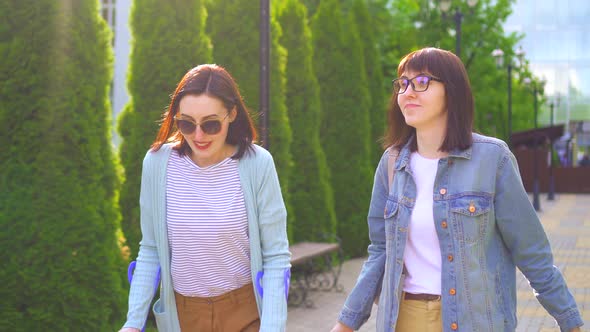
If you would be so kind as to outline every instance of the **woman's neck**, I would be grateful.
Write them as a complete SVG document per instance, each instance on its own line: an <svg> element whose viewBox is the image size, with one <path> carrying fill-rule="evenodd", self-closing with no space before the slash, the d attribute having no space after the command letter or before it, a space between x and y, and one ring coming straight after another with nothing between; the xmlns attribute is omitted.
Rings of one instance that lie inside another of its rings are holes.
<svg viewBox="0 0 590 332"><path fill-rule="evenodd" d="M434 129L425 131L425 130L416 130L417 148L417 152L422 156L429 159L437 159L446 157L448 153L439 150L444 140L446 132L446 128L434 128Z"/></svg>

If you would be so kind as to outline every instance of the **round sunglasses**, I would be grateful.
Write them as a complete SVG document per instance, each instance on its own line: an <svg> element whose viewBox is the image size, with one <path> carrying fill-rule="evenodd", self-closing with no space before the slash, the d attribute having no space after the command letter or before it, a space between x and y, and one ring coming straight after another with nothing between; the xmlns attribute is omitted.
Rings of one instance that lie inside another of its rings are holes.
<svg viewBox="0 0 590 332"><path fill-rule="evenodd" d="M193 134L198 125L204 133L208 135L212 135L216 134L220 132L222 128L222 122L228 117L229 113L228 113L221 119L209 119L204 121L200 123L196 123L190 120L176 116L174 117L177 126L181 133L185 135L189 135Z"/></svg>

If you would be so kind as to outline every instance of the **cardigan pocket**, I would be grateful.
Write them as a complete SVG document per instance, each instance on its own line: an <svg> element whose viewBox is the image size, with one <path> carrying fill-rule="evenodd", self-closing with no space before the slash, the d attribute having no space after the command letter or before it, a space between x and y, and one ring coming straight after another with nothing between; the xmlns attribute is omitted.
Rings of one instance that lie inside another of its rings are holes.
<svg viewBox="0 0 590 332"><path fill-rule="evenodd" d="M161 297L154 303L153 310L154 316L156 321L157 329L158 331L167 332L175 332L171 325L171 321L170 313L164 310Z"/></svg>

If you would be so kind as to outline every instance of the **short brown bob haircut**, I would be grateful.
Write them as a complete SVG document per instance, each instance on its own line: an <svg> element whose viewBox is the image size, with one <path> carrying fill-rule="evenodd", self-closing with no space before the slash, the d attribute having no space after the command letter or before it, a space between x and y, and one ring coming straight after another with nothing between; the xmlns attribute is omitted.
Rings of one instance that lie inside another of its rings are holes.
<svg viewBox="0 0 590 332"><path fill-rule="evenodd" d="M235 108L237 113L235 120L229 124L226 142L232 145L237 145L238 151L232 158L239 159L249 150L253 151L252 144L256 140L257 134L252 120L240 94L237 85L231 75L223 68L214 64L203 64L189 70L179 82L173 95L169 106L162 118L162 123L156 138L151 147L152 151L158 151L162 145L168 142L177 142L174 148L181 155L191 155L190 147L176 126L174 118L179 109L179 103L184 96L191 95L199 96L203 94L221 100L228 112Z"/></svg>
<svg viewBox="0 0 590 332"><path fill-rule="evenodd" d="M445 88L446 107L448 114L447 131L444 141L438 150L448 152L455 149L464 150L472 145L472 135L474 111L474 102L469 80L465 67L459 58L454 53L436 48L424 48L407 54L401 61L397 71L398 77L408 71L430 74L442 80ZM415 129L407 124L397 101L397 94L393 93L390 100L388 112L388 129L383 141L383 146L388 147L392 145L401 148L415 135ZM417 151L417 143L414 138L410 145L411 151Z"/></svg>

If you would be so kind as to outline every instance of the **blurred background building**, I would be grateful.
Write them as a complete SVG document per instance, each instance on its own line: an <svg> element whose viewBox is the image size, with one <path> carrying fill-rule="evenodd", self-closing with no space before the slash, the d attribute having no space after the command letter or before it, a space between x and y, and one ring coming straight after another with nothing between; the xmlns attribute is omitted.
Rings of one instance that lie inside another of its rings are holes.
<svg viewBox="0 0 590 332"><path fill-rule="evenodd" d="M113 31L114 65L113 82L111 92L111 103L113 110L113 143L118 146L120 139L116 131L116 122L118 116L129 100L129 96L127 90L126 82L131 44L131 35L129 25L129 20L132 0L101 0L101 14Z"/></svg>
<svg viewBox="0 0 590 332"><path fill-rule="evenodd" d="M526 53L526 57L530 62L531 69L536 76L546 78L545 93L548 99L539 116L540 126L548 126L551 122L551 102L554 108L553 124L565 124L565 135L556 144L557 151L566 162L566 166L576 165L589 152L590 142L590 0L517 0L513 7L513 12L504 25L507 33L515 32L524 36L521 44Z"/></svg>

